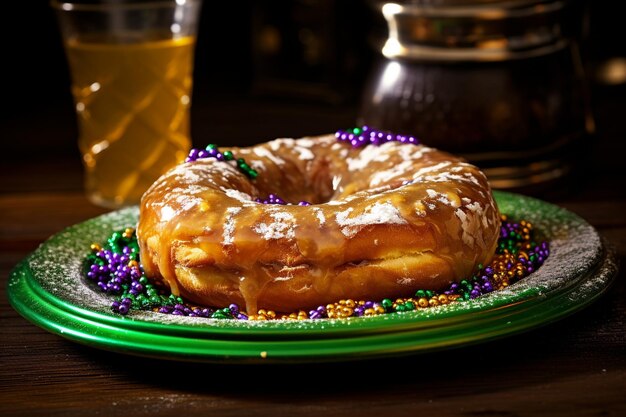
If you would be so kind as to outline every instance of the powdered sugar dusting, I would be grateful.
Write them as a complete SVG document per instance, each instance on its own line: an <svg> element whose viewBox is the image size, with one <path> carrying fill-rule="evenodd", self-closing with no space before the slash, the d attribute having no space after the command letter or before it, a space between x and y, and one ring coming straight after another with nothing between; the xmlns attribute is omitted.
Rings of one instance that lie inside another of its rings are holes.
<svg viewBox="0 0 626 417"><path fill-rule="evenodd" d="M353 208L349 208L336 214L336 220L337 224L342 227L342 232L345 236L350 237L354 236L362 227L375 224L406 224L407 222L400 214L397 208L390 203L376 203L367 207L362 214L350 218Z"/></svg>
<svg viewBox="0 0 626 417"><path fill-rule="evenodd" d="M270 223L260 223L252 229L264 238L266 240L288 238L286 239L291 239L295 237L295 217L290 213L283 211L279 211L277 212L270 213L270 216L274 221Z"/></svg>
<svg viewBox="0 0 626 417"><path fill-rule="evenodd" d="M241 211L241 207L230 207L226 209L226 217L223 230L223 236L222 245L229 245L233 243L234 237L233 237L235 229L235 215Z"/></svg>
<svg viewBox="0 0 626 417"><path fill-rule="evenodd" d="M222 191L229 197L235 199L241 202L249 202L253 199L252 198L249 194L233 189L229 188L226 188Z"/></svg>
<svg viewBox="0 0 626 417"><path fill-rule="evenodd" d="M314 154L310 149L314 144L313 140L307 139L302 139L283 138L279 139L276 139L268 143L270 148L275 152L279 152L282 148L287 149L290 151L298 153L298 159L303 160L311 160L315 158Z"/></svg>
<svg viewBox="0 0 626 417"><path fill-rule="evenodd" d="M286 163L285 160L277 156L265 148L261 147L255 147L253 152L258 156L260 157L264 157L268 159L278 166L282 166Z"/></svg>
<svg viewBox="0 0 626 417"><path fill-rule="evenodd" d="M390 155L386 152L393 144L391 141L378 147L374 146L367 146L363 148L356 158L347 158L348 170L353 171L362 170L374 161L383 162L389 159Z"/></svg>
<svg viewBox="0 0 626 417"><path fill-rule="evenodd" d="M316 216L320 225L321 226L325 224L326 220L326 219L323 212L320 208L314 208L314 210L316 214Z"/></svg>

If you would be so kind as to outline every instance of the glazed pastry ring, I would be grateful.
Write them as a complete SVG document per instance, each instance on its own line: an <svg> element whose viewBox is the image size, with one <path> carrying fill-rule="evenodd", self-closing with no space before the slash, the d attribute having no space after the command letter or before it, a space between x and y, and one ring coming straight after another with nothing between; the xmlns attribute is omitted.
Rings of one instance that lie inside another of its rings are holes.
<svg viewBox="0 0 626 417"><path fill-rule="evenodd" d="M244 159L258 174L254 179L244 174L235 163L206 158L180 164L158 179L143 196L137 230L142 264L147 275L161 280L175 294L201 305L220 306L237 303L250 313L262 308L283 312L309 308L343 299L377 299L410 296L419 288L439 289L468 276L493 256L499 235L500 217L486 177L478 168L452 155L425 146L392 141L381 144L355 148L331 135L295 139L278 139L248 148L232 148L232 154ZM294 204L280 205L257 202L274 193ZM297 205L304 200L311 205Z"/></svg>

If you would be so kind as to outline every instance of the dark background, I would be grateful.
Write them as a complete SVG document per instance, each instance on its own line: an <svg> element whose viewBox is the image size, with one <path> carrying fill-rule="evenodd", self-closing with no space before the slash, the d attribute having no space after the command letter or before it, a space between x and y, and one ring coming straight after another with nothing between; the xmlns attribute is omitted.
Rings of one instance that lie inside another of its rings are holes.
<svg viewBox="0 0 626 417"><path fill-rule="evenodd" d="M386 24L367 0L245 0L241 1L206 1L202 9L196 53L191 114L192 139L195 147L217 142L221 146L244 146L280 137L297 137L331 132L357 124L361 91L374 62L379 55L378 48L386 33ZM40 161L41 175L53 175L58 164L73 164L77 173L81 168L69 74L55 15L47 0L23 0L8 3L7 22L2 28L6 38L2 83L3 110L0 114L1 169L15 180L0 185L0 192L34 188L20 180L23 158ZM571 24L578 34L598 132L616 141L624 139L624 129L610 121L604 122L606 113L616 114L626 110L626 84L609 85L601 75L606 61L615 57L626 57L626 28L614 8L615 3L608 0L574 0L572 9L576 12ZM281 41L278 49L267 32L268 27L280 31ZM80 188L80 174L58 182ZM313 43L302 34L313 34Z"/></svg>

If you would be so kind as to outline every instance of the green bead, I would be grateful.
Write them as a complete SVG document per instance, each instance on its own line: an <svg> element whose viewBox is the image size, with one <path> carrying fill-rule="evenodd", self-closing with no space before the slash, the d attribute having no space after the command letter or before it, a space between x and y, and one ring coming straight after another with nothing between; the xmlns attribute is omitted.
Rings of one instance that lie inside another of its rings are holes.
<svg viewBox="0 0 626 417"><path fill-rule="evenodd" d="M424 290L418 290L415 294L416 297L421 298L425 298L426 296L426 294Z"/></svg>
<svg viewBox="0 0 626 417"><path fill-rule="evenodd" d="M217 145L215 144L210 144L206 146L206 150L209 151L215 149L217 149Z"/></svg>
<svg viewBox="0 0 626 417"><path fill-rule="evenodd" d="M234 158L234 156L232 152L230 151L224 151L223 154L225 160L228 161L233 160Z"/></svg>
<svg viewBox="0 0 626 417"><path fill-rule="evenodd" d="M359 128L355 128L352 130L355 135L360 135L358 134L362 133L362 129Z"/></svg>
<svg viewBox="0 0 626 417"><path fill-rule="evenodd" d="M429 298L433 297L435 295L434 291L428 290L426 290L425 293L426 293L426 297Z"/></svg>
<svg viewBox="0 0 626 417"><path fill-rule="evenodd" d="M407 301L404 305L405 308L409 311L416 309L415 308L415 304L413 302L409 301Z"/></svg>
<svg viewBox="0 0 626 417"><path fill-rule="evenodd" d="M393 305L393 301L387 298L386 298L384 299L383 299L381 303L384 308L386 309L390 309Z"/></svg>
<svg viewBox="0 0 626 417"><path fill-rule="evenodd" d="M152 285L147 283L149 282L146 276L142 276L139 280L139 283L143 285L148 289L152 288Z"/></svg>
<svg viewBox="0 0 626 417"><path fill-rule="evenodd" d="M258 177L258 172L256 170L252 169L250 169L247 173L248 177L251 177L249 178L254 179Z"/></svg>

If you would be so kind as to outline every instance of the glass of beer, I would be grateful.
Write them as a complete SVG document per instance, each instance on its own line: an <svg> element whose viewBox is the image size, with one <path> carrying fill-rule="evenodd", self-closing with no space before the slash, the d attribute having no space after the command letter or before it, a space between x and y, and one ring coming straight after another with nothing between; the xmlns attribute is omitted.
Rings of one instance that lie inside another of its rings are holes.
<svg viewBox="0 0 626 417"><path fill-rule="evenodd" d="M195 42L202 0L181 0L60 2L53 0L51 4L57 13L69 66L79 134L78 143L83 159L86 195L95 204L110 208L116 208L137 204L148 187L163 173L184 159L191 147L189 124Z"/></svg>

